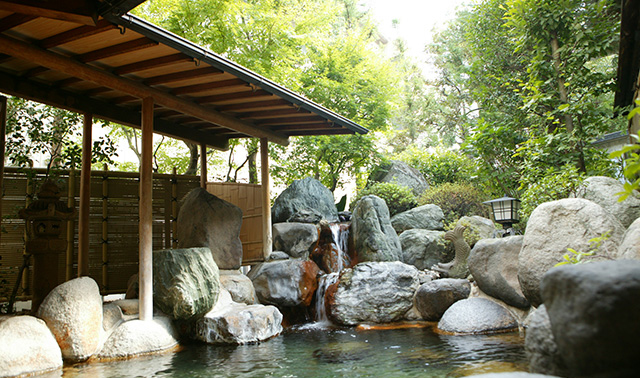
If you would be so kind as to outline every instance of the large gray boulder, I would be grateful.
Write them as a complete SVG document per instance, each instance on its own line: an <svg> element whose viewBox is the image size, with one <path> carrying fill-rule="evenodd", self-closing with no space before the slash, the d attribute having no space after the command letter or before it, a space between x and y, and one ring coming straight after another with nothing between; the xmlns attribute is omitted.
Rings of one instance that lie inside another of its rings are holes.
<svg viewBox="0 0 640 378"><path fill-rule="evenodd" d="M584 264L560 266L549 271L545 276L541 285L542 297L548 313L554 338L568 372L568 376L585 377L627 377L636 376L638 372L637 359L640 334L640 276L640 260L619 260L595 262Z"/></svg>
<svg viewBox="0 0 640 378"><path fill-rule="evenodd" d="M540 283L544 274L555 265L563 260L563 255L568 253L567 247L577 251L588 252L592 246L589 240L609 232L611 236L602 243L597 253L615 258L624 230L619 221L612 215L594 202L584 199L563 199L556 201L544 203L537 207L532 213L527 224L522 247L518 259L518 279L524 295L535 308L542 303L539 290Z"/></svg>
<svg viewBox="0 0 640 378"><path fill-rule="evenodd" d="M456 224L465 227L464 237L467 242L472 248L479 240L493 238L496 231L495 225L492 220L479 216L476 215L472 216L464 216L459 219Z"/></svg>
<svg viewBox="0 0 640 378"><path fill-rule="evenodd" d="M455 279L448 278L444 279L440 279L428 282L420 286L416 292L414 300L417 309L424 320L433 321L439 320L448 308L456 302L460 300L468 298L471 290L469 281L465 279Z"/></svg>
<svg viewBox="0 0 640 378"><path fill-rule="evenodd" d="M401 320L412 307L414 294L419 285L418 271L415 267L399 262L368 262L358 264L352 268L343 270L340 275L336 291L328 306L330 317L337 322L344 325L356 325L362 323L386 323Z"/></svg>
<svg viewBox="0 0 640 378"><path fill-rule="evenodd" d="M64 359L72 361L84 361L93 355L99 348L102 329L103 317L102 299L97 283L89 277L80 277L66 282L53 289L43 301L38 310L37 316L45 321L58 343Z"/></svg>
<svg viewBox="0 0 640 378"><path fill-rule="evenodd" d="M457 301L446 310L438 324L438 328L443 331L458 334L467 334L490 333L517 329L518 325L516 320L505 308L494 302L483 298L474 297Z"/></svg>
<svg viewBox="0 0 640 378"><path fill-rule="evenodd" d="M618 201L619 193L624 191L623 184L619 181L610 177L598 176L594 176L586 179L577 191L577 197L587 199L597 203L619 220L623 227L627 228L637 219L640 217L640 199L633 195L622 201Z"/></svg>
<svg viewBox="0 0 640 378"><path fill-rule="evenodd" d="M561 376L567 376L567 374L562 357L559 353L557 347L552 331L548 314L544 304L539 307L530 315L530 319L526 334L525 343L525 349L529 365L529 371L537 373L558 375Z"/></svg>
<svg viewBox="0 0 640 378"><path fill-rule="evenodd" d="M243 344L260 342L276 336L282 332L282 315L276 307L256 304L252 305L237 303L232 300L231 296L226 290L222 290L219 301L214 308L203 317L197 320L195 324L195 338L210 344Z"/></svg>
<svg viewBox="0 0 640 378"><path fill-rule="evenodd" d="M7 377L36 374L56 370L61 370L63 363L61 351L54 337L44 321L31 316L17 316L13 317L0 318L0 377Z"/></svg>
<svg viewBox="0 0 640 378"><path fill-rule="evenodd" d="M400 161L391 161L382 165L369 177L368 181L377 182L391 182L411 189L415 196L420 196L429 186L429 185L423 174L418 170L410 166L406 162Z"/></svg>
<svg viewBox="0 0 640 378"><path fill-rule="evenodd" d="M318 180L309 177L304 179L295 181L280 194L276 199L272 208L272 223L277 223L286 222L292 217L299 213L305 213L318 214L324 219L330 222L339 222L338 213L332 193Z"/></svg>
<svg viewBox="0 0 640 378"><path fill-rule="evenodd" d="M252 281L245 275L238 271L220 271L220 283L222 288L229 292L234 302L243 303L249 305L258 303L256 293Z"/></svg>
<svg viewBox="0 0 640 378"><path fill-rule="evenodd" d="M307 257L314 249L318 243L319 231L317 225L306 223L297 223L288 222L284 223L277 223L273 224L273 249L279 251L283 251L292 257L296 258L301 257Z"/></svg>
<svg viewBox="0 0 640 378"><path fill-rule="evenodd" d="M136 319L124 322L116 329L106 341L101 351L95 356L99 359L118 359L127 358L139 355L143 355L170 349L178 345L177 334L170 318L165 316L160 316L156 314L152 321L145 321Z"/></svg>
<svg viewBox="0 0 640 378"><path fill-rule="evenodd" d="M189 192L182 201L177 221L178 227L177 233L178 243L178 248L205 247L209 248L219 269L240 269L242 261L242 244L239 237L242 221L242 209L211 194L202 188L197 188Z"/></svg>
<svg viewBox="0 0 640 378"><path fill-rule="evenodd" d="M187 249L159 250L153 252L154 302L164 313L175 319L188 319L205 314L214 306L218 298L220 288L219 271L209 248L189 248Z"/></svg>
<svg viewBox="0 0 640 378"><path fill-rule="evenodd" d="M622 241L618 249L618 257L622 259L640 259L640 218L632 223L626 231L623 237Z"/></svg>
<svg viewBox="0 0 640 378"><path fill-rule="evenodd" d="M396 232L391 225L388 208L384 200L374 195L369 195L361 198L354 209L351 226L351 235L358 261L362 262L373 261L396 261L400 260L402 249L401 244Z"/></svg>
<svg viewBox="0 0 640 378"><path fill-rule="evenodd" d="M396 231L399 234L406 230L415 229L438 230L443 230L443 224L444 214L442 210L439 206L432 204L428 204L419 206L395 215L391 219L392 226Z"/></svg>
<svg viewBox="0 0 640 378"><path fill-rule="evenodd" d="M317 278L320 271L318 267L313 261L298 259L290 259L286 260L277 260L256 265L249 271L248 276L252 281L259 301L260 303L286 307L299 306L309 306L311 302L318 285Z"/></svg>
<svg viewBox="0 0 640 378"><path fill-rule="evenodd" d="M523 308L528 308L530 305L522 292L518 278L518 258L523 242L523 236L514 236L497 239L483 239L478 242L471 251L467 261L470 271L481 290L485 293L499 299L512 306Z"/></svg>
<svg viewBox="0 0 640 378"><path fill-rule="evenodd" d="M413 229L402 232L399 237L402 248L402 255L400 261L414 266L421 270L428 269L437 263L449 261L453 258L453 250L446 246L444 238L445 231L435 231L420 229Z"/></svg>

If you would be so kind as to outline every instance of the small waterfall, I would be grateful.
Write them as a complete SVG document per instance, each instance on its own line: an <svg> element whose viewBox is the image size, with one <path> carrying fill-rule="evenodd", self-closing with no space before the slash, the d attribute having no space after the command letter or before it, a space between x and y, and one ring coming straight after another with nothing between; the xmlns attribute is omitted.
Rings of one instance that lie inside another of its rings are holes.
<svg viewBox="0 0 640 378"><path fill-rule="evenodd" d="M348 244L349 230L348 225L338 224L340 223L329 224L332 235L332 244L336 247L332 249L332 253L335 253L335 262L337 266L333 266L332 272L339 272L350 266L351 262L348 253Z"/></svg>
<svg viewBox="0 0 640 378"><path fill-rule="evenodd" d="M322 325L329 325L330 323L327 315L325 299L327 290L330 286L336 283L338 279L338 273L329 273L319 278L318 287L316 294L316 299L315 308L316 322Z"/></svg>

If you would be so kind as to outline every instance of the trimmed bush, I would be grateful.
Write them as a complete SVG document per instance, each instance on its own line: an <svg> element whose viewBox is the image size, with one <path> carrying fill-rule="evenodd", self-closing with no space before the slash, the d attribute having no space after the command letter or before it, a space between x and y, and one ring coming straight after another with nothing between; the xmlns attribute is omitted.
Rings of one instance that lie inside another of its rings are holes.
<svg viewBox="0 0 640 378"><path fill-rule="evenodd" d="M359 191L350 204L350 209L353 210L356 204L363 196L370 195L376 195L385 201L389 210L391 216L410 209L418 205L415 197L409 188L393 183L375 183Z"/></svg>
<svg viewBox="0 0 640 378"><path fill-rule="evenodd" d="M440 207L443 211L445 217L444 224L451 224L461 217L477 215L490 218L490 208L482 203L486 196L479 190L470 184L464 183L445 183L429 189L422 195L418 201L420 205L429 204L434 204Z"/></svg>

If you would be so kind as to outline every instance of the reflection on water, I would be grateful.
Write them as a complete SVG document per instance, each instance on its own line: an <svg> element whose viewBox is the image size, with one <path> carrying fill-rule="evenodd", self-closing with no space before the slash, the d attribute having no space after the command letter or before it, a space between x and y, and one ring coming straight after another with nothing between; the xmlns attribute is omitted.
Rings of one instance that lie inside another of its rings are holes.
<svg viewBox="0 0 640 378"><path fill-rule="evenodd" d="M219 346L195 344L187 345L179 352L150 356L124 361L80 364L65 368L63 377L120 377L124 378L145 377L168 377L244 378L255 377L320 378L340 376L357 377L442 377L451 378L489 372L508 371L527 371L523 348L524 336L517 333L481 336L446 336L433 333L430 328L418 328L387 330L359 330L351 329L301 329L285 331L283 335L261 344L237 346Z"/></svg>

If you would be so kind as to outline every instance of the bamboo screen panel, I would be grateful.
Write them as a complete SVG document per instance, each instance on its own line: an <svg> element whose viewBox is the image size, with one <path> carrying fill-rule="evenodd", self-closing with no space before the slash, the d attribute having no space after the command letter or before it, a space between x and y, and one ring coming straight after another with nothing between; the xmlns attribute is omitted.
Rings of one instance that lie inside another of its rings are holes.
<svg viewBox="0 0 640 378"><path fill-rule="evenodd" d="M243 265L264 261L263 243L262 206L262 190L261 185L236 183L217 183L209 182L207 185L207 191L221 199L240 207L243 213L243 220L240 235L243 248Z"/></svg>
<svg viewBox="0 0 640 378"><path fill-rule="evenodd" d="M99 284L102 294L126 291L128 278L138 272L138 217L139 173L100 171L92 171L89 230L89 274ZM0 299L6 298L13 288L19 270L23 263L24 233L24 221L18 218L18 210L25 207L29 179L25 174L11 168L6 168L4 178L3 217L0 250ZM175 244L175 219L178 209L178 201L194 188L199 187L199 176L192 176L155 174L153 182L153 249L172 248ZM65 253L61 254L59 260L59 282L75 277L77 270L77 222L70 222L64 225L60 238L67 238L67 227L73 227L73 240L70 244L72 259L68 262ZM70 178L68 172L61 172L56 181L61 190L61 201L67 203L69 197L69 187L73 189L74 207L78 209L79 177ZM30 297L31 269L25 272L18 295L19 299ZM43 171L36 170L37 174L32 180L37 187L44 177Z"/></svg>

